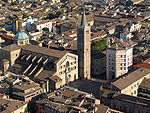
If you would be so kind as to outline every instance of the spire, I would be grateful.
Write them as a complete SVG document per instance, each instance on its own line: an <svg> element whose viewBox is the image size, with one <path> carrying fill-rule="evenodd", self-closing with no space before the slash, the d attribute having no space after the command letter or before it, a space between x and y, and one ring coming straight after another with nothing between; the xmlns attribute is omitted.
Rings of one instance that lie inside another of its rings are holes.
<svg viewBox="0 0 150 113"><path fill-rule="evenodd" d="M80 27L87 27L87 23L86 18L85 11L84 9L82 16L81 23Z"/></svg>

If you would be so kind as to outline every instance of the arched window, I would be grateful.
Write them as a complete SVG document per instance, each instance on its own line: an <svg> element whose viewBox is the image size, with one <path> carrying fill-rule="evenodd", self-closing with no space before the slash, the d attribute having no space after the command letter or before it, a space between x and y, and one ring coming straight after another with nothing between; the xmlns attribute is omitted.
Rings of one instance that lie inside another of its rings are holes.
<svg viewBox="0 0 150 113"><path fill-rule="evenodd" d="M69 65L69 61L66 62L66 67L70 66Z"/></svg>
<svg viewBox="0 0 150 113"><path fill-rule="evenodd" d="M140 109L139 111L138 109L137 113L141 113Z"/></svg>

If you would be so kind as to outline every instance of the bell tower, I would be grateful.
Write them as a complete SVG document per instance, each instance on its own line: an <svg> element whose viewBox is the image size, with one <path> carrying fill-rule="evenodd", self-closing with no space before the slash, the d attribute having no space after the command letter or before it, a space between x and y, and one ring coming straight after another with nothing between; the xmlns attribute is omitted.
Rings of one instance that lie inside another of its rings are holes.
<svg viewBox="0 0 150 113"><path fill-rule="evenodd" d="M79 79L90 79L91 77L91 70L90 72L91 68L91 30L90 26L88 26L86 19L85 10L82 15L81 24L78 28L77 33L77 50L79 58L78 64L79 68Z"/></svg>

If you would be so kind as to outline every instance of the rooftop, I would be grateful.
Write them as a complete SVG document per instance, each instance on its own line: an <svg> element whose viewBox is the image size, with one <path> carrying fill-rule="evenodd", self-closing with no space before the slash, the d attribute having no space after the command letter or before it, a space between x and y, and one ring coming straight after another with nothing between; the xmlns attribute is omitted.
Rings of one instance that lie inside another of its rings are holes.
<svg viewBox="0 0 150 113"><path fill-rule="evenodd" d="M150 69L144 68L140 68L136 70L125 75L117 80L113 82L112 81L112 85L113 85L120 89L121 90L122 90L135 82L140 79L144 77L149 74L150 74Z"/></svg>
<svg viewBox="0 0 150 113"><path fill-rule="evenodd" d="M34 23L36 25L44 24L49 22L53 22L50 20L45 20L41 21Z"/></svg>
<svg viewBox="0 0 150 113"><path fill-rule="evenodd" d="M141 82L140 87L148 89L150 89L150 79L146 79L146 78Z"/></svg>
<svg viewBox="0 0 150 113"><path fill-rule="evenodd" d="M9 99L0 99L0 112L3 113L11 113L17 110L26 104L26 103L21 101Z"/></svg>
<svg viewBox="0 0 150 113"><path fill-rule="evenodd" d="M18 32L13 39L14 40L24 40L29 39L29 36L24 32Z"/></svg>
<svg viewBox="0 0 150 113"><path fill-rule="evenodd" d="M6 46L2 48L0 48L2 50L9 51L10 52L15 51L20 49L20 47L19 46L15 44L11 44L11 45Z"/></svg>
<svg viewBox="0 0 150 113"><path fill-rule="evenodd" d="M68 52L66 51L62 51L51 49L44 47L42 47L35 45L28 44L21 47L23 50L31 51L37 53L39 53L45 55L52 56L57 58L61 58Z"/></svg>
<svg viewBox="0 0 150 113"><path fill-rule="evenodd" d="M67 110L68 111L70 111L72 109L77 109L77 110L82 112L83 111L88 111L91 105L95 105L96 106L100 104L100 101L96 101L99 99L95 99L92 95L85 92L83 92L71 87L63 87L59 89L54 92L51 93L46 96L48 96L48 100L45 100L46 101L48 102L44 102L45 101L43 100L36 101L39 103L44 103L42 102L49 104L50 104L49 107L51 107L55 106L55 108L53 108L57 111L60 111L60 109L63 108ZM61 108L59 106L59 110L57 105L61 106ZM83 100L87 100L85 101L83 103ZM69 108L71 109L68 109Z"/></svg>

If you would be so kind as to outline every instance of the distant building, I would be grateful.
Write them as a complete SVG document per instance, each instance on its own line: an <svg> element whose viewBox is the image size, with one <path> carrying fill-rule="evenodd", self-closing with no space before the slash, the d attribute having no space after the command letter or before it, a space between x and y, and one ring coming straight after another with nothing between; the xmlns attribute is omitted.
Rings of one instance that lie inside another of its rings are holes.
<svg viewBox="0 0 150 113"><path fill-rule="evenodd" d="M93 113L97 111L100 104L100 100L97 99L91 94L77 90L77 89L69 87L63 87L51 93L47 95L48 96L44 99L36 101L37 111L39 113L43 112L56 113L54 112L61 113L66 113L85 112L89 112Z"/></svg>
<svg viewBox="0 0 150 113"><path fill-rule="evenodd" d="M29 18L23 20L19 20L15 21L12 23L13 29L14 32L18 32L19 30L18 26L20 26L22 30L25 30L31 32L32 31L32 27L33 23L37 22L39 20L36 18L29 17Z"/></svg>
<svg viewBox="0 0 150 113"><path fill-rule="evenodd" d="M133 34L129 31L124 31L120 33L120 39L122 40L126 40L131 39L132 35Z"/></svg>
<svg viewBox="0 0 150 113"><path fill-rule="evenodd" d="M13 84L12 90L13 90L12 94L12 98L23 101L28 102L32 100L42 93L43 93L43 89L39 86L39 84L32 82L34 81L25 80L25 79L19 82L14 85Z"/></svg>
<svg viewBox="0 0 150 113"><path fill-rule="evenodd" d="M43 28L48 28L51 33L53 26L52 25L52 21L50 20L41 20L43 21L35 22L32 26L32 30L36 31L37 30L42 31Z"/></svg>
<svg viewBox="0 0 150 113"><path fill-rule="evenodd" d="M140 96L146 98L150 98L150 79L145 79L147 78L143 79L143 80L139 86L138 91L138 96Z"/></svg>
<svg viewBox="0 0 150 113"><path fill-rule="evenodd" d="M9 99L0 99L0 112L3 113L23 113L27 112L28 108L27 110L27 103L21 101Z"/></svg>

